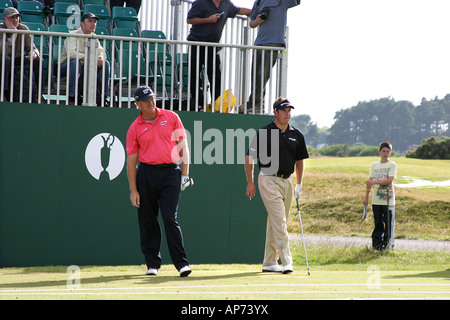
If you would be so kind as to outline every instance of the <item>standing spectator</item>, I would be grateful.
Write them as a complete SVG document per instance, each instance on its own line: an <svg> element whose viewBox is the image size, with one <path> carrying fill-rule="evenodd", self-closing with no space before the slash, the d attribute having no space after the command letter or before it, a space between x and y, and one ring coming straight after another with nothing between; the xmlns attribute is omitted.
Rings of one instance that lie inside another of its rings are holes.
<svg viewBox="0 0 450 320"><path fill-rule="evenodd" d="M389 159L392 152L392 145L387 141L380 143L379 150L380 160L372 163L369 175L369 179L366 182L366 194L363 201L364 206L368 206L370 191L373 185L374 189L372 199L372 206L374 217L374 229L372 235L372 244L374 251L379 251L386 250L394 247L394 229L395 207L395 195L393 185L393 181L397 174L397 167L396 163Z"/></svg>
<svg viewBox="0 0 450 320"><path fill-rule="evenodd" d="M223 29L228 18L234 18L237 14L244 15L249 15L252 11L247 8L241 8L237 7L229 0L196 0L193 4L187 15L187 23L192 25L187 40L189 41L219 43L222 35ZM221 94L221 63L219 54L221 47L195 46L191 46L190 63L191 67L190 80L191 104L197 110L202 110L204 106L204 94L205 88L202 88L204 82L197 78L197 71L200 76L202 67L207 68L207 74L210 86L211 99L213 103ZM197 66L197 55L199 62Z"/></svg>
<svg viewBox="0 0 450 320"><path fill-rule="evenodd" d="M157 275L161 264L160 248L161 244L161 230L158 221L158 212L160 211L164 223L169 252L174 265L182 278L192 273L186 257L181 229L177 221L177 213L180 194L187 186L193 185L193 180L189 176L189 152L186 140L187 135L179 116L173 111L156 108L155 96L150 88L146 86L136 88L135 95L135 104L141 111L139 116L131 125L127 133L126 147L127 155L127 171L130 190L130 198L132 205L138 208L138 218L140 230L141 248L147 267L146 275ZM177 164L181 159L181 171Z"/></svg>
<svg viewBox="0 0 450 320"><path fill-rule="evenodd" d="M295 196L298 200L301 194L304 169L304 159L309 158L303 134L296 128L289 124L292 106L288 99L280 97L273 104L275 120L260 129L251 143L245 161L245 169L247 181L246 195L251 199L255 195L256 191L253 175L254 166L253 160L257 158L260 170L258 178L258 185L260 194L268 214L267 223L265 250L262 272L278 272L289 273L293 271L293 261L289 246L287 227L287 221L291 203L293 190L291 178L295 166L296 179ZM283 267L278 266L278 259L282 261Z"/></svg>
<svg viewBox="0 0 450 320"><path fill-rule="evenodd" d="M256 0L253 6L250 17L250 27L254 28L258 27L258 33L254 45L257 46L264 46L284 48L286 46L285 39L285 34L287 22L287 13L288 9L299 5L301 0ZM260 99L265 97L265 88L266 84L269 79L271 70L277 60L277 52L271 51L256 50L253 61L253 65L251 71L251 93L246 104L247 112L252 112L253 108L253 99L255 107L255 113L260 113L263 103ZM241 105L239 109L239 113L244 113L245 105ZM263 79L261 81L262 75L262 69L264 69Z"/></svg>
<svg viewBox="0 0 450 320"><path fill-rule="evenodd" d="M115 6L124 7L124 5L127 7L133 7L138 15L140 9L142 0L110 0L110 8L112 13L112 8Z"/></svg>
<svg viewBox="0 0 450 320"><path fill-rule="evenodd" d="M84 70L85 56L85 38L67 37L64 43L64 49L61 58L61 74L64 75L67 73L67 68L69 64L69 102L75 102L76 88L76 82L78 81ZM106 54L104 49L101 45L99 40L96 40L98 45L97 50L97 105L101 105L101 93L103 74L103 65L105 65L104 87L105 89L105 105L109 104L106 99L109 97L110 71L110 63L106 59ZM99 18L92 13L84 13L80 20L80 29L70 32L76 34L94 34ZM78 64L78 75L77 72L77 62ZM82 87L77 89L79 90L83 88ZM81 100L80 96L77 97Z"/></svg>
<svg viewBox="0 0 450 320"><path fill-rule="evenodd" d="M35 78L40 75L39 69L41 64L39 51L33 42L30 34L5 33L0 35L0 72L2 72L4 79L3 85L5 98L9 101L12 93L14 101L20 101L20 79L22 76L23 82L23 93L22 102L28 102L30 90L32 90L32 102L38 102L38 96ZM3 12L3 23L0 24L0 28L4 29L19 30L30 30L26 25L20 23L21 16L17 9L13 7L8 7ZM11 66L13 62L14 73L13 76L14 79L11 83ZM31 84L30 81L31 61L33 65L31 79ZM24 64L22 69L22 55L25 55ZM5 56L2 55L5 48Z"/></svg>

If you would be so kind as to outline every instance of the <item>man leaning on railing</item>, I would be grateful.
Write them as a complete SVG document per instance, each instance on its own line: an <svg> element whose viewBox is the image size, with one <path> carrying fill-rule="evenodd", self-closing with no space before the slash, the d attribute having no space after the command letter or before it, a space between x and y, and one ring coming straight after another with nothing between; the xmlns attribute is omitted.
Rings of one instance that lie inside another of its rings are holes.
<svg viewBox="0 0 450 320"><path fill-rule="evenodd" d="M31 89L31 102L37 102L37 88L35 78L39 76L39 67L42 63L39 63L40 54L33 42L30 34L4 33L0 35L0 74L3 78L4 99L8 101L22 102L29 102L30 94ZM3 12L3 23L0 24L0 28L4 29L25 30L30 30L27 26L20 23L21 16L17 9L13 7L8 7ZM31 61L33 61L33 71L30 77ZM24 94L20 97L20 91Z"/></svg>
<svg viewBox="0 0 450 320"><path fill-rule="evenodd" d="M192 25L187 40L192 41L219 43L227 19L235 17L237 14L242 15L249 15L252 10L235 6L230 0L197 0L193 4L187 15L187 23ZM210 92L213 103L221 94L221 65L219 53L220 47L217 48L204 46L191 46L191 53L190 57L191 71L190 83L191 97L191 105L195 110L202 111L204 104L205 89L200 81L200 71L203 67L207 70L207 74L210 85Z"/></svg>

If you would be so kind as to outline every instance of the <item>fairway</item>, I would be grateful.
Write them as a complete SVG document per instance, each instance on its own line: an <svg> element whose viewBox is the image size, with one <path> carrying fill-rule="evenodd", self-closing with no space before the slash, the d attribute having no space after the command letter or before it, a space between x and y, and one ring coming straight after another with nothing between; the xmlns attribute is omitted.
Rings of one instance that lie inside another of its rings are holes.
<svg viewBox="0 0 450 320"><path fill-rule="evenodd" d="M0 270L0 299L14 300L27 299L112 299L211 300L267 300L280 299L284 300L301 299L450 299L450 270L438 271L384 271L375 265L369 265L365 271L338 271L312 270L309 277L302 266L297 266L294 272L286 275L271 273L262 273L260 265L192 265L193 272L188 278L180 278L174 267L166 265L161 268L158 276L152 277L143 275L144 266L92 267L81 268L77 276L61 267L18 268L4 269Z"/></svg>
<svg viewBox="0 0 450 320"><path fill-rule="evenodd" d="M361 221L362 185L366 178L368 165L373 159L352 159L312 159L309 164L300 205L305 235L328 237L325 243L306 243L311 275L307 274L304 248L300 240L290 242L294 265L294 272L290 274L262 273L260 264L191 264L192 274L181 279L167 256L157 276L145 276L145 265L99 266L48 266L0 269L0 300L149 300L169 306L167 312L175 315L192 314L199 311L194 307L205 305L216 308L214 316L225 313L227 306L247 305L250 300L254 308L244 312L263 312L265 305L269 314L280 311L268 302L273 300L288 301L290 307L293 300L450 300L450 252L447 248L449 237L449 188L398 188L398 204L396 212L396 231L398 247L393 251L374 254L369 245L357 246L339 244L338 237L346 236L343 240L350 241L361 238L370 244L370 237L373 227L372 211L365 221ZM404 176L424 177L419 174L421 170L434 179L448 179L447 174L450 162L427 162L408 159L399 159L399 180ZM289 233L297 239L300 235L297 207L293 199L288 222ZM428 250L421 250L422 240L440 241L445 246ZM402 248L400 240L416 242L411 248ZM421 168L426 164L435 171L427 171Z"/></svg>

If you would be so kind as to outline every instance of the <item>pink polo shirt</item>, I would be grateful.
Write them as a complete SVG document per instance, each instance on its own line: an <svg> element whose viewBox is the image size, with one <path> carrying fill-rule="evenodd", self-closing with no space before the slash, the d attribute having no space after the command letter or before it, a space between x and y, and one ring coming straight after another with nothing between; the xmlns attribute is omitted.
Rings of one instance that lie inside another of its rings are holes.
<svg viewBox="0 0 450 320"><path fill-rule="evenodd" d="M153 124L146 122L142 117L142 112L139 116L130 126L127 133L126 146L127 156L139 153L139 162L149 164L161 164L174 163L179 160L179 153L177 145L180 139L186 138L186 132L182 123L178 115L173 111L156 108L157 112L157 118Z"/></svg>

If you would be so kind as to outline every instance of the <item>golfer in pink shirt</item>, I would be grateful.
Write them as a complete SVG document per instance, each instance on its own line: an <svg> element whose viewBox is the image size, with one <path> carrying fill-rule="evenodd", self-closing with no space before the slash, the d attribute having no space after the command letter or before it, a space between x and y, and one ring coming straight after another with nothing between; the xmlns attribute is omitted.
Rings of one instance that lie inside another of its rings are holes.
<svg viewBox="0 0 450 320"><path fill-rule="evenodd" d="M160 211L164 223L169 252L173 263L182 277L188 276L191 272L186 256L181 228L177 221L177 212L180 193L188 186L193 185L193 181L189 176L189 152L186 140L186 132L178 115L174 111L160 109L156 107L155 95L149 87L141 86L135 90L135 104L141 111L139 116L131 125L127 133L126 149L127 153L127 170L130 189L130 198L132 205L138 208L138 216L141 248L147 267L146 275L157 275L161 262L160 248L162 235L158 219L158 212ZM181 169L177 164L181 159Z"/></svg>

